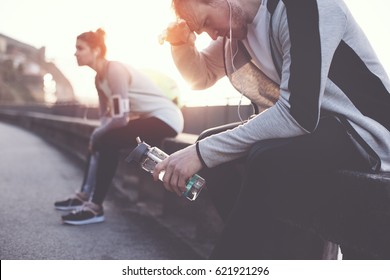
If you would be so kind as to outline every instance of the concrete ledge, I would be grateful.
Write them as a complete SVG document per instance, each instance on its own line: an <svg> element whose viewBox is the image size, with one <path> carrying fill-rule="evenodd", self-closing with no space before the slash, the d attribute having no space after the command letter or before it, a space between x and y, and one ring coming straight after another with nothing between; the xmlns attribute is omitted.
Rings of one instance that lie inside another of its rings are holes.
<svg viewBox="0 0 390 280"><path fill-rule="evenodd" d="M184 148L196 142L198 135L194 134L182 133L176 137L172 138L168 138L164 139L162 145L163 149L166 153L170 154L176 151Z"/></svg>
<svg viewBox="0 0 390 280"><path fill-rule="evenodd" d="M80 160L85 161L88 144L90 135L99 122L95 121L89 121L77 118L62 116L57 116L49 114L33 112L24 112L12 110L0 110L0 120L8 122L22 127L32 132L39 134L46 140L58 146L76 156Z"/></svg>

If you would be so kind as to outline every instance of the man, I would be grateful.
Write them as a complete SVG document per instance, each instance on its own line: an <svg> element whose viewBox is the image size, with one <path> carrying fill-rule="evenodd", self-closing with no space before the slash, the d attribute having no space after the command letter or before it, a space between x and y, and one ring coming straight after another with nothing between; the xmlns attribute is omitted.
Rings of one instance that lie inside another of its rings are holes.
<svg viewBox="0 0 390 280"><path fill-rule="evenodd" d="M272 244L272 233L282 228L270 217L271 206L267 204L267 196L287 185L293 189L302 186L310 186L334 170L345 168L355 170L390 171L390 120L387 113L390 108L390 81L364 34L356 23L342 0L173 0L173 6L180 21L168 27L166 39L172 44L172 53L175 63L185 79L195 88L200 89L209 87L226 74L241 70L235 56L246 51L250 55L252 63L271 80L280 86L279 97L275 105L238 127L205 138L171 156L156 167L154 176L165 169L163 181L166 188L179 194L183 192L186 179L203 168L213 168L230 161L247 156L246 167L242 186L221 238L216 247L213 258L290 258L289 252L277 251ZM207 32L214 41L204 50L198 51L194 44L196 37L194 33ZM241 80L241 89L245 89L246 81L244 76ZM357 259L345 249L344 254Z"/></svg>

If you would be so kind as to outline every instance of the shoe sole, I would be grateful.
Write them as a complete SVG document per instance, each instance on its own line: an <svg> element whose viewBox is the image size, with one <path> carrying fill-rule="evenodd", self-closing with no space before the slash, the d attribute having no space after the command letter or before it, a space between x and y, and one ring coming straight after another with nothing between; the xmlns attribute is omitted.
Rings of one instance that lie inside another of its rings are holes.
<svg viewBox="0 0 390 280"><path fill-rule="evenodd" d="M64 211L71 211L76 210L76 211L80 209L81 209L82 205L78 206L57 206L53 207L57 210Z"/></svg>
<svg viewBox="0 0 390 280"><path fill-rule="evenodd" d="M63 225L64 224L77 225L84 225L88 224L99 223L104 221L104 216L98 216L100 217L96 217L86 220L80 221L76 221L62 220Z"/></svg>

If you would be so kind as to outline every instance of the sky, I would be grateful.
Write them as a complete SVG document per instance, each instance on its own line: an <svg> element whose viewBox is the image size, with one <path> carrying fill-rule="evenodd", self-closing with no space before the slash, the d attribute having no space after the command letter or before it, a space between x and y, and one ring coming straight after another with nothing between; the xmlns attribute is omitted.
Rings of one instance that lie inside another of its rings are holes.
<svg viewBox="0 0 390 280"><path fill-rule="evenodd" d="M198 92L191 91L176 69L171 57L169 44L159 45L158 36L175 17L170 7L171 0L42 0L0 0L0 33L38 48L45 46L47 59L55 63L71 82L76 95L81 102L95 104L97 100L93 80L95 73L87 67L78 67L74 56L76 36L83 32L93 30L102 27L106 32L106 41L108 49L107 58L128 63L140 68L149 68L159 70L176 80L182 92L183 101L190 105L202 105L216 103L227 103L225 96L233 96L239 98L226 79L220 82L210 90ZM345 0L357 20L371 41L374 48L388 73L390 74L390 41L388 29L390 22L389 14L390 2L382 0ZM199 47L204 47L210 42L206 34L197 39ZM218 98L213 102L210 97L210 93Z"/></svg>

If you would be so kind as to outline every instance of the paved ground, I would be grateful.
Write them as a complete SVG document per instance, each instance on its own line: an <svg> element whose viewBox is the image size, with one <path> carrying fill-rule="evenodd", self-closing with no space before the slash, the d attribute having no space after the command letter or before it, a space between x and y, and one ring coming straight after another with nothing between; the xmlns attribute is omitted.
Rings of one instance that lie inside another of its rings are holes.
<svg viewBox="0 0 390 280"><path fill-rule="evenodd" d="M82 167L64 154L37 136L23 129L0 122L0 260L46 260L64 260L71 259L92 260L99 259L130 260L197 259L201 258L191 248L182 242L149 216L120 198L111 192L105 202L105 223L82 226L67 226L60 223L61 212L54 210L53 205L54 201L68 196L79 188L82 178Z"/></svg>

